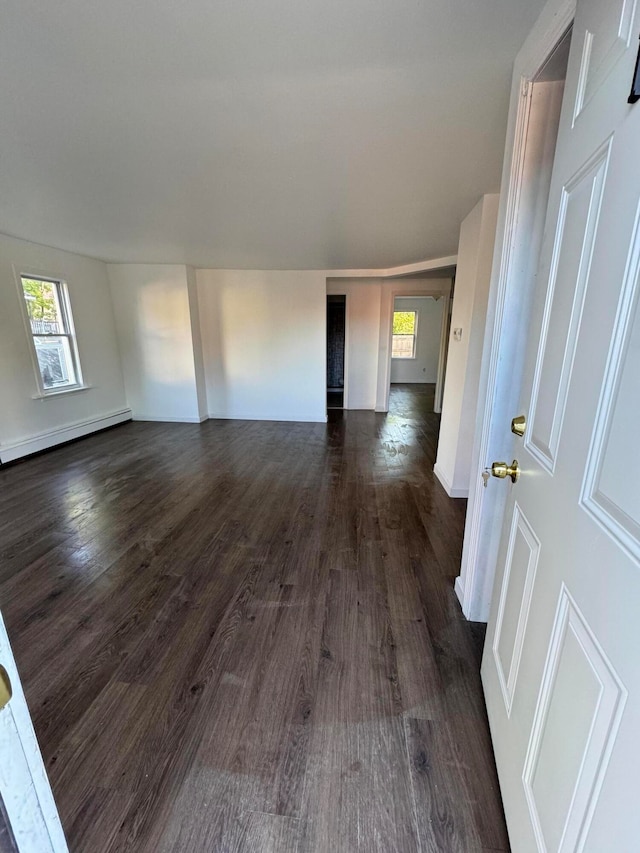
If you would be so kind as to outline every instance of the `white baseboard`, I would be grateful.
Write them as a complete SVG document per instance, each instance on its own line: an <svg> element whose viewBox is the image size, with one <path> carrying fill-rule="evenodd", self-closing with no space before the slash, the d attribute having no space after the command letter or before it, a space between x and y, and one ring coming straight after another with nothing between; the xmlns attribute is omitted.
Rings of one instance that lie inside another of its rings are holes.
<svg viewBox="0 0 640 853"><path fill-rule="evenodd" d="M448 496L454 498L468 498L469 490L467 489L453 488L451 483L438 465L436 464L433 469L435 475L445 490Z"/></svg>
<svg viewBox="0 0 640 853"><path fill-rule="evenodd" d="M455 581L454 590L460 603L460 604L464 612L464 607L465 591L462 580L462 576L458 576Z"/></svg>
<svg viewBox="0 0 640 853"><path fill-rule="evenodd" d="M169 417L149 415L135 413L131 420L144 422L177 423L201 423L209 418L208 416L198 417Z"/></svg>
<svg viewBox="0 0 640 853"><path fill-rule="evenodd" d="M285 417L281 415L261 414L252 413L232 414L209 413L209 419L230 420L267 421L274 422L290 422L313 423L327 423L327 414L317 416L307 415L293 415Z"/></svg>
<svg viewBox="0 0 640 853"><path fill-rule="evenodd" d="M365 400L349 399L348 404L344 408L348 410L361 411L375 411L375 403L370 400Z"/></svg>
<svg viewBox="0 0 640 853"><path fill-rule="evenodd" d="M0 446L0 462L6 463L55 446L132 419L132 411L129 408L77 422L13 442L6 443Z"/></svg>

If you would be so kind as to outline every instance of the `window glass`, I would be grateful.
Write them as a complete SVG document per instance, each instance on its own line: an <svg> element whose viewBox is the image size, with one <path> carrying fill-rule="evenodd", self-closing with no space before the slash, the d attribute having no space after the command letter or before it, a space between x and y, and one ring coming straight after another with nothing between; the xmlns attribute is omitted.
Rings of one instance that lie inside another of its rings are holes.
<svg viewBox="0 0 640 853"><path fill-rule="evenodd" d="M393 317L392 358L415 358L416 324L417 326L417 312L413 311L395 311Z"/></svg>
<svg viewBox="0 0 640 853"><path fill-rule="evenodd" d="M56 287L57 282L31 279L22 277L23 290L33 335L42 334L58 334L66 332L64 325Z"/></svg>
<svg viewBox="0 0 640 853"><path fill-rule="evenodd" d="M65 284L60 281L22 276L22 286L43 390L48 391L70 387L79 384L79 372L76 346L70 319L70 309Z"/></svg>

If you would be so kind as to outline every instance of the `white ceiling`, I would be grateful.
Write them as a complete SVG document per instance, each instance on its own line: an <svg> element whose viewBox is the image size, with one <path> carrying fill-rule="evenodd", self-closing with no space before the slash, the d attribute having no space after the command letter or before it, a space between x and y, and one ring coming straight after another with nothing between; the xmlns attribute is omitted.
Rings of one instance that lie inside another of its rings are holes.
<svg viewBox="0 0 640 853"><path fill-rule="evenodd" d="M3 5L0 26L0 232L110 260L240 268L384 268L456 252L459 222L483 193L498 190L512 62L544 0L162 0L7 0Z"/></svg>

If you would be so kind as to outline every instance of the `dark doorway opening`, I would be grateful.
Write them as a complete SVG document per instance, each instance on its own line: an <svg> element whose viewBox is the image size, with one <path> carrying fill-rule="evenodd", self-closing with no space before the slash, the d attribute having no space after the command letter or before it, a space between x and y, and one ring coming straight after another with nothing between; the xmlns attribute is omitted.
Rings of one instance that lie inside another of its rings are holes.
<svg viewBox="0 0 640 853"><path fill-rule="evenodd" d="M342 409L344 405L345 346L346 322L346 297L342 295L327 295L327 409Z"/></svg>

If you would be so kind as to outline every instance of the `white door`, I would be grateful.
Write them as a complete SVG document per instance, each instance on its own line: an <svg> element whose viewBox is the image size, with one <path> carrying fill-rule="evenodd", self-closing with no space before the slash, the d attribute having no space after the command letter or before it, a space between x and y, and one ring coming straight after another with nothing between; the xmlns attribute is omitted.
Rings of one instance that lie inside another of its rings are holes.
<svg viewBox="0 0 640 853"><path fill-rule="evenodd" d="M0 688L0 755L0 850L9 853L65 853L67 847L18 676L4 624L0 615Z"/></svg>
<svg viewBox="0 0 640 853"><path fill-rule="evenodd" d="M522 473L517 483L492 481L491 486L509 490L482 672L505 810L514 853L529 851L591 851L597 853L629 853L640 850L640 423L640 107L627 104L638 47L640 20L635 0L578 0L547 218L530 327L520 408L528 420L524 437L516 438L504 424L504 460L518 459Z"/></svg>

